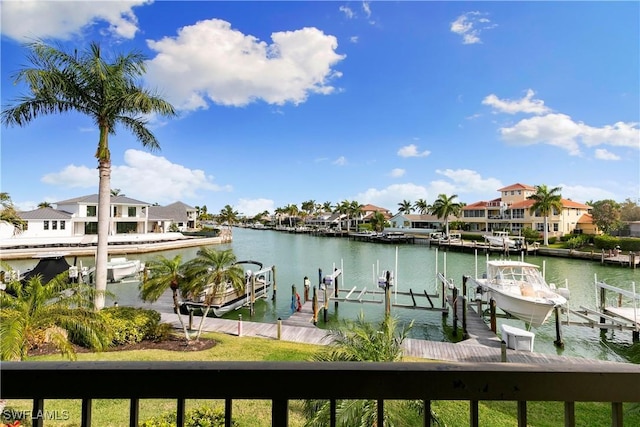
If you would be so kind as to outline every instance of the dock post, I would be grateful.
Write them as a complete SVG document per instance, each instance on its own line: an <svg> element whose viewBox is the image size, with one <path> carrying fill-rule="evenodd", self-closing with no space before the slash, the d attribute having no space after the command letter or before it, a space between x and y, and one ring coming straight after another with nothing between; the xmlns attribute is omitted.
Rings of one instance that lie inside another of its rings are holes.
<svg viewBox="0 0 640 427"><path fill-rule="evenodd" d="M304 286L304 298L305 304L308 300L309 302L309 295L310 281L306 275L303 280Z"/></svg>
<svg viewBox="0 0 640 427"><path fill-rule="evenodd" d="M387 270L385 280L385 317L391 316L390 315L391 298L390 291L390 274L391 274L389 270Z"/></svg>
<svg viewBox="0 0 640 427"><path fill-rule="evenodd" d="M491 330L493 333L497 333L496 318L496 303L495 301L492 297L489 302L490 306L490 326Z"/></svg>
<svg viewBox="0 0 640 427"><path fill-rule="evenodd" d="M318 305L317 287L314 286L313 291L312 307L313 315L313 325L317 325Z"/></svg>
<svg viewBox="0 0 640 427"><path fill-rule="evenodd" d="M281 340L282 328L282 319L279 317L277 320L277 339L280 340Z"/></svg>
<svg viewBox="0 0 640 427"><path fill-rule="evenodd" d="M447 308L446 303L446 288L445 283L443 280L441 283L442 307L443 310L442 313L442 317L446 317L448 314L448 310L444 310Z"/></svg>
<svg viewBox="0 0 640 427"><path fill-rule="evenodd" d="M501 342L501 362L507 362L507 349L506 351L507 346L505 341L503 339Z"/></svg>
<svg viewBox="0 0 640 427"><path fill-rule="evenodd" d="M250 317L253 317L255 313L255 276L252 272L250 280L251 287L250 304Z"/></svg>
<svg viewBox="0 0 640 427"><path fill-rule="evenodd" d="M606 301L606 290L604 287L600 287L600 295L599 308L601 313L605 313ZM606 320L604 317L600 317L600 320L599 318L601 324L604 324ZM602 330L606 332L606 329Z"/></svg>
<svg viewBox="0 0 640 427"><path fill-rule="evenodd" d="M334 295L336 299L335 298L334 304L334 308L337 309L338 307L339 287L339 279L338 275L336 275L334 281ZM334 274L336 270L337 272L337 268L334 268Z"/></svg>
<svg viewBox="0 0 640 427"><path fill-rule="evenodd" d="M242 317L241 313L238 317L238 335L239 337L242 336Z"/></svg>
<svg viewBox="0 0 640 427"><path fill-rule="evenodd" d="M554 341L554 345L559 348L564 348L564 343L562 337L561 326L560 313L560 309L557 305L554 309L555 313L555 322L556 336L556 340Z"/></svg>
<svg viewBox="0 0 640 427"><path fill-rule="evenodd" d="M452 301L453 311L453 336L456 337L457 335L457 326L458 316L457 312L458 298L458 288L454 286L453 291Z"/></svg>
<svg viewBox="0 0 640 427"><path fill-rule="evenodd" d="M462 309L462 323L463 335L463 339L467 339L468 338L467 327L467 299L466 295L462 295L462 304L463 302Z"/></svg>
<svg viewBox="0 0 640 427"><path fill-rule="evenodd" d="M273 266L272 267L272 271L273 277L272 275L273 281L273 287L272 300L275 300L276 296L277 289L276 274L276 269L275 265Z"/></svg>
<svg viewBox="0 0 640 427"><path fill-rule="evenodd" d="M325 324L327 323L328 319L327 320L328 314L328 306L329 302L328 298L328 294L327 285L326 287L325 285L323 299L324 297L323 306L323 319Z"/></svg>

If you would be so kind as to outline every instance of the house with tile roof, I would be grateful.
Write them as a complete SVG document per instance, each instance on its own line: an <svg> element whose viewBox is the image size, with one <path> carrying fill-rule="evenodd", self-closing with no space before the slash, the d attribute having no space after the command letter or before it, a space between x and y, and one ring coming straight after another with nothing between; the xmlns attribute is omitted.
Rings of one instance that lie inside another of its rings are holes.
<svg viewBox="0 0 640 427"><path fill-rule="evenodd" d="M539 212L529 213L534 201L527 198L536 193L536 188L533 186L517 183L497 190L502 195L498 198L487 201L480 201L466 205L463 209L461 220L466 224L469 232L490 232L494 230L507 230L513 234L517 234L526 228L530 228L542 232L544 228L544 218ZM593 222L589 213L590 206L563 198L561 211L554 211L548 218L549 235L557 237L575 232L594 233Z"/></svg>

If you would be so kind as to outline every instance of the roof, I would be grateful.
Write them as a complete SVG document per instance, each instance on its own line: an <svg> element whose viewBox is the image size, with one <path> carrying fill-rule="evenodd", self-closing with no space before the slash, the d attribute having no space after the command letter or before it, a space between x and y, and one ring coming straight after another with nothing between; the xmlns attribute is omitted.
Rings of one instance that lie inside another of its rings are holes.
<svg viewBox="0 0 640 427"><path fill-rule="evenodd" d="M186 222L188 219L187 210L195 210L195 209L181 202L176 202L166 206L148 206L148 216L149 220L165 220L169 219L176 222Z"/></svg>
<svg viewBox="0 0 640 427"><path fill-rule="evenodd" d="M98 204L98 194L91 194L61 201L54 203L57 205L84 204ZM150 203L134 199L124 196L111 196L110 199L111 199L110 204L128 205L144 205L148 206Z"/></svg>
<svg viewBox="0 0 640 427"><path fill-rule="evenodd" d="M584 214L578 219L577 223L580 224L592 224L593 222L593 218L591 214Z"/></svg>
<svg viewBox="0 0 640 427"><path fill-rule="evenodd" d="M19 217L24 220L68 220L72 218L72 214L66 211L50 208L52 207L46 207L42 208L39 208L35 210L18 212Z"/></svg>
<svg viewBox="0 0 640 427"><path fill-rule="evenodd" d="M534 191L537 189L534 187L529 185L518 183L516 183L499 189L496 191L504 192L502 191L521 190L530 190Z"/></svg>
<svg viewBox="0 0 640 427"><path fill-rule="evenodd" d="M383 213L388 212L388 209L387 209L370 204L365 204L367 205L362 206L361 210L364 212L375 211L381 212Z"/></svg>

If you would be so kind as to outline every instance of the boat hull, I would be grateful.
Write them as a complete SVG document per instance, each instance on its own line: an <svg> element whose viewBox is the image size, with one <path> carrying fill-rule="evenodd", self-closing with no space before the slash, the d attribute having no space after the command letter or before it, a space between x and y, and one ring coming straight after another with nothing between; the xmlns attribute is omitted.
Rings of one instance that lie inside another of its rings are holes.
<svg viewBox="0 0 640 427"><path fill-rule="evenodd" d="M141 262L138 260L118 260L107 263L107 280L114 282L120 281L125 278L129 277L133 277L141 271Z"/></svg>
<svg viewBox="0 0 640 427"><path fill-rule="evenodd" d="M520 298L510 295L504 293L489 287L487 290L489 297L494 299L498 307L505 312L536 327L542 325L549 317L557 304L551 300L542 301L538 301Z"/></svg>

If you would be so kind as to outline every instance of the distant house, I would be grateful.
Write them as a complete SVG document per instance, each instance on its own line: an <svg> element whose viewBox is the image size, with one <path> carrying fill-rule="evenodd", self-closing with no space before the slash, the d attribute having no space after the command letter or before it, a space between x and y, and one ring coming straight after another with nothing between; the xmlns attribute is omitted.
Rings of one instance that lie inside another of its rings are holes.
<svg viewBox="0 0 640 427"><path fill-rule="evenodd" d="M434 215L413 214L399 213L389 219L392 228L403 228L435 230L439 230L443 227L444 221L438 218ZM449 222L454 221L457 219L453 216L449 216Z"/></svg>
<svg viewBox="0 0 640 427"><path fill-rule="evenodd" d="M173 224L177 230L181 232L196 228L197 212L195 208L178 201L166 206L149 206L148 211L148 229L152 232L169 232Z"/></svg>
<svg viewBox="0 0 640 427"><path fill-rule="evenodd" d="M494 230L507 230L515 234L520 232L526 227L542 232L544 228L544 218L539 212L529 213L534 201L527 198L536 193L536 187L517 183L497 190L501 193L501 197L488 201L480 201L467 205L463 208L461 220L466 224L469 231L474 232L488 232ZM589 212L590 206L566 199L561 199L562 208L559 212L554 210L548 219L548 228L551 236L560 236L573 233L575 229L586 233L594 232L594 227L589 225L590 216Z"/></svg>
<svg viewBox="0 0 640 427"><path fill-rule="evenodd" d="M98 194L93 195L83 196L54 203L55 208L48 207L27 211L18 212L19 217L26 221L26 225L21 233L15 237L35 237L65 237L97 234ZM111 196L109 231L110 235L126 233L147 233L147 211L148 203L122 196Z"/></svg>

